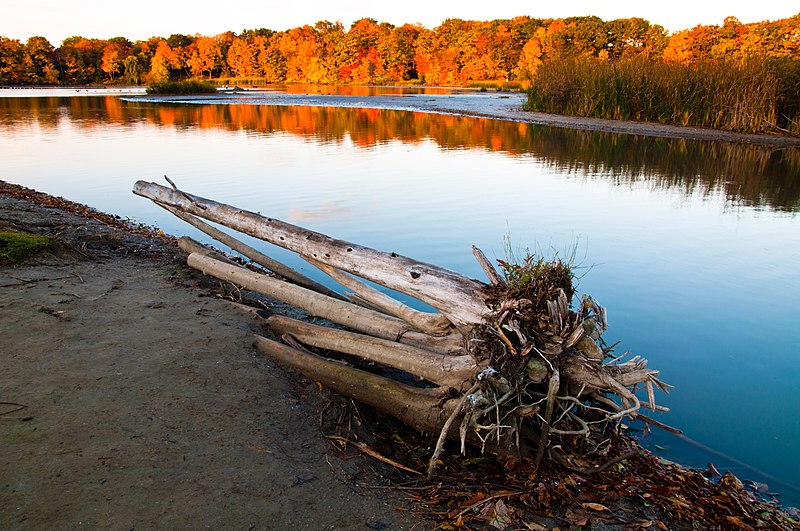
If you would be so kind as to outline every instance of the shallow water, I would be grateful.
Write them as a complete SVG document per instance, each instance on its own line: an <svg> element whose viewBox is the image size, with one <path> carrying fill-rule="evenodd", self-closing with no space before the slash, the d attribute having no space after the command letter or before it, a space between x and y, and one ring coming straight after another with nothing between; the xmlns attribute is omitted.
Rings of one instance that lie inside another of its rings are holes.
<svg viewBox="0 0 800 531"><path fill-rule="evenodd" d="M582 268L579 291L591 294L609 309L609 342L622 339L621 349L645 356L676 389L658 400L673 409L659 419L682 429L695 445L661 432L645 439L660 455L703 468L708 461L746 478L767 482L789 504L799 504L800 463L795 454L800 435L800 341L793 307L800 298L800 151L721 143L647 138L399 110L298 106L283 95L277 104L236 101L188 105L125 101L111 97L0 98L0 178L58 195L163 228L167 232L202 238L196 231L129 191L137 179L161 181L164 173L187 191L302 225L344 239L428 261L480 278L482 274L469 251L475 243L491 258L506 258L503 240L508 236L516 249L576 251ZM311 269L283 250L268 249L270 254L315 275Z"/></svg>

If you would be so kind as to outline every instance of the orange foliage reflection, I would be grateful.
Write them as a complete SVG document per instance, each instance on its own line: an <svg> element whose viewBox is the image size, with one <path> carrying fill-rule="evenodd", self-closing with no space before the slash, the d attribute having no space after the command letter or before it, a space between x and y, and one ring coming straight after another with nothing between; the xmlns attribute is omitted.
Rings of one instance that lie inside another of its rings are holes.
<svg viewBox="0 0 800 531"><path fill-rule="evenodd" d="M337 143L348 139L365 150L389 142L401 142L413 145L433 140L441 149L476 149L538 159L568 175L613 180L616 184L647 180L657 187L682 189L688 192L723 190L732 201L790 211L800 210L800 150L793 148L777 149L759 146L645 137L538 126L530 124L457 116L379 109L291 106L208 104L188 104L182 105L129 102L111 96L100 98L0 98L0 127L11 129L36 123L42 128L56 127L61 119L70 119L76 128L93 128L111 124L124 127L143 122L179 130L208 129L246 132L257 135L291 134L319 143Z"/></svg>

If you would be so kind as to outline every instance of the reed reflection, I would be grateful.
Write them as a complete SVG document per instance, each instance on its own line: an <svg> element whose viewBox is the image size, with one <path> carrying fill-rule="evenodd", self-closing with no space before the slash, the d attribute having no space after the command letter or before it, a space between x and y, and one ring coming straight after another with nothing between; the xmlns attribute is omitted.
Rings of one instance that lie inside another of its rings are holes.
<svg viewBox="0 0 800 531"><path fill-rule="evenodd" d="M800 149L767 147L732 143L659 138L548 127L494 120L391 110L325 107L246 105L181 105L123 101L114 96L94 98L0 98L0 126L6 129L29 126L34 123L43 129L58 127L61 120L69 120L76 128L93 128L109 124L126 127L141 122L182 130L199 128L249 132L257 135L292 134L320 143L341 142L347 139L364 148L392 141L414 144L433 140L443 149L480 149L521 157L534 157L566 173L593 179L606 179L618 184L646 181L656 188L682 191L687 194L721 192L733 203L795 213L800 207Z"/></svg>

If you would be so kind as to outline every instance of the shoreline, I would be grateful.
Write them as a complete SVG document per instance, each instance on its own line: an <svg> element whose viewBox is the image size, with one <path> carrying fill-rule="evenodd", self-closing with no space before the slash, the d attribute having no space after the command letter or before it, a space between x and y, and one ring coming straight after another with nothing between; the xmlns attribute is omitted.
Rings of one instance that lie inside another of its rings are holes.
<svg viewBox="0 0 800 531"><path fill-rule="evenodd" d="M664 138L727 142L778 148L800 148L800 138L778 134L756 134L650 122L561 115L523 110L526 94L517 92L482 92L461 87L435 87L394 85L389 87L379 86L374 88L451 89L458 92L450 94L408 94L363 96L299 93L270 89L225 89L214 95L181 96L144 94L145 87L122 86L118 87L86 86L56 87L0 87L0 97L89 96L115 96L126 100L174 103L212 103L281 105L278 101L286 100L291 105L315 106L352 107L432 113L508 121L563 128ZM5 91L21 91L16 94L2 93ZM249 100L242 96L252 96ZM39 90L41 94L31 93Z"/></svg>
<svg viewBox="0 0 800 531"><path fill-rule="evenodd" d="M414 94L359 96L318 94L301 94L255 89L240 89L215 95L181 96L159 95L137 96L126 98L130 100L172 103L207 103L352 107L434 113L526 123L539 125L602 132L667 138L738 143L780 148L800 148L800 137L778 135L742 133L713 129L635 121L625 121L586 117L560 115L524 110L525 93L489 93L477 92L446 94Z"/></svg>
<svg viewBox="0 0 800 531"><path fill-rule="evenodd" d="M25 343L32 322L56 342L57 350L43 336L30 352L14 353L14 375L0 376L9 398L28 406L23 412L3 416L13 438L7 457L11 490L6 515L19 515L19 504L27 508L17 525L35 524L46 513L45 523L74 523L80 517L97 524L119 524L118 514L136 523L218 522L213 507L231 496L241 504L226 523L246 523L249 514L279 510L262 498L265 494L303 510L319 511L322 519L305 523L333 522L337 527L388 524L380 529L401 529L416 522L386 504L402 505L409 516L420 510L417 502L404 501L393 485L404 480L393 470L376 466L386 480L374 479L376 461L335 455L317 425L319 409L326 408L326 393L302 378L252 354L252 319L201 286L199 275L186 268L172 238L151 227L133 226L121 219L63 199L0 181L0 226L53 232L93 257L53 256L12 270L0 265L0 272L12 278L0 290L0 306L11 319L5 341ZM674 477L654 473L652 481L680 491L691 478L690 493L744 500L748 494L734 483L718 490L712 482L705 483L697 471L663 465ZM160 494L170 500L184 486L208 485L216 480L214 489L192 490L199 499L174 499L181 507L166 521L158 506L136 513ZM41 461L48 444L60 442L67 455L55 453L65 475L53 484L51 465L31 475L32 459ZM79 514L81 503L62 505L64 500L80 494L95 511L110 511L106 520ZM301 516L288 507L272 523L295 524ZM581 493L584 504L608 503L587 486ZM19 490L23 476L48 486L41 490ZM232 474L255 491L245 496L229 478ZM61 514L54 512L45 491L62 501ZM112 428L110 432L86 420L94 414ZM156 464L169 475L156 481L150 466ZM60 429L60 423L84 426L85 433ZM138 343L157 344L156 353L138 348ZM641 466L660 467L650 454ZM630 512L632 499L612 511ZM55 496L61 480L72 486ZM689 496L684 503L711 503ZM383 481L380 492L368 484ZM376 497L377 492L393 493L389 498ZM183 453L183 465L171 462ZM149 415L162 421L153 427ZM679 527L681 519L666 522ZM139 328L140 316L148 328ZM324 502L333 493L333 504Z"/></svg>

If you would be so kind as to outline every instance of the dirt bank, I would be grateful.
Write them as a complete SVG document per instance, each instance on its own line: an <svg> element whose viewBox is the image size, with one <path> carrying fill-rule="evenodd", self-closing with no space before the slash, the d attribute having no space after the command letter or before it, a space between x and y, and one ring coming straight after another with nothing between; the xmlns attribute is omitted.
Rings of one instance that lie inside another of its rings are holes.
<svg viewBox="0 0 800 531"><path fill-rule="evenodd" d="M0 181L0 230L16 229L58 237L63 244L19 266L0 265L0 509L0 529L145 528L320 529L408 529L421 522L402 509L404 498L373 487L383 484L380 463L336 451L320 434L319 419L326 400L315 385L283 370L256 354L252 346L253 318L212 294L186 266L172 240L128 232L64 211L5 195Z"/></svg>

